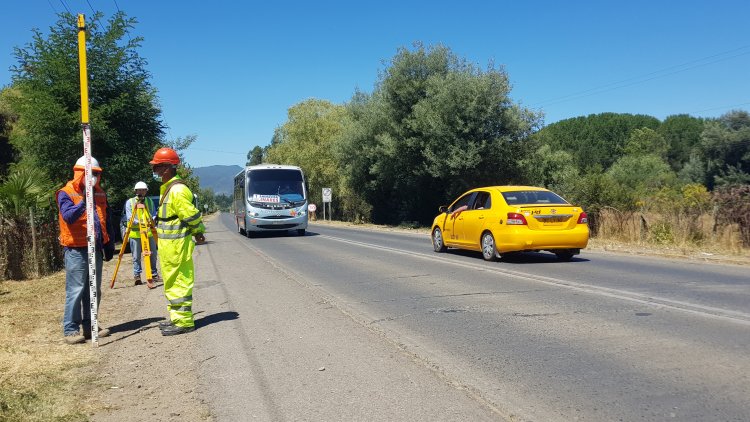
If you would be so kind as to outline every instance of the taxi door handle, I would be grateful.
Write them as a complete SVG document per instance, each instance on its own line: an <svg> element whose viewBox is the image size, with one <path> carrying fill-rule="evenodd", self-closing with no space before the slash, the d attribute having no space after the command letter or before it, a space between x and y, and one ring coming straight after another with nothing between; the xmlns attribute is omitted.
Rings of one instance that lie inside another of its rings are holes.
<svg viewBox="0 0 750 422"><path fill-rule="evenodd" d="M484 216L479 216L478 219L484 219Z"/></svg>

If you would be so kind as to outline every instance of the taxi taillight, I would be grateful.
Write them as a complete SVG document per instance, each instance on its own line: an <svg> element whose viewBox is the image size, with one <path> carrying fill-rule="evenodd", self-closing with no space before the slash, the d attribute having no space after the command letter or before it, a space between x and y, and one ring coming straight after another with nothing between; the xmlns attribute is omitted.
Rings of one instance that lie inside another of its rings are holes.
<svg viewBox="0 0 750 422"><path fill-rule="evenodd" d="M588 222L587 214L585 212L581 212L578 219L577 223L580 224L587 224Z"/></svg>
<svg viewBox="0 0 750 422"><path fill-rule="evenodd" d="M527 225L527 222L525 218L522 214L518 213L508 213L507 216L506 224L509 225Z"/></svg>

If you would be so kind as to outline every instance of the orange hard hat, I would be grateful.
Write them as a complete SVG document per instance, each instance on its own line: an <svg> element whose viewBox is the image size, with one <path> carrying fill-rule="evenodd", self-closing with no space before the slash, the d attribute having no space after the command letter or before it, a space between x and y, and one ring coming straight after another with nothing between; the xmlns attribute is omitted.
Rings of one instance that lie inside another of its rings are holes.
<svg viewBox="0 0 750 422"><path fill-rule="evenodd" d="M180 164L180 160L179 156L176 151L172 149L167 147L163 147L156 151L153 158L149 163L153 165L160 164L171 164L176 165Z"/></svg>

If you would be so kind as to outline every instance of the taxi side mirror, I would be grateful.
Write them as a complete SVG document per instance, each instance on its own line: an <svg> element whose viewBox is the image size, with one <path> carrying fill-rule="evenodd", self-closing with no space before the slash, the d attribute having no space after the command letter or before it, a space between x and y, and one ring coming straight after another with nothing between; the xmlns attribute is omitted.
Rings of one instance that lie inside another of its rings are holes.
<svg viewBox="0 0 750 422"><path fill-rule="evenodd" d="M439 207L439 212L442 213L446 213L447 211L447 206L444 205Z"/></svg>

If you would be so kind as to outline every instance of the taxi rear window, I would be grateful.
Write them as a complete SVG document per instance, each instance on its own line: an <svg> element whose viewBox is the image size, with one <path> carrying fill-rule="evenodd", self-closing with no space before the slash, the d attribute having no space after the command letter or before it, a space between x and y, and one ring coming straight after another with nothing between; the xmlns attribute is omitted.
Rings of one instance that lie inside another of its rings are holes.
<svg viewBox="0 0 750 422"><path fill-rule="evenodd" d="M522 204L527 205L547 205L552 204L569 205L569 203L555 193L548 191L515 191L511 192L503 192L502 194L505 200L508 205L518 205Z"/></svg>

